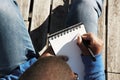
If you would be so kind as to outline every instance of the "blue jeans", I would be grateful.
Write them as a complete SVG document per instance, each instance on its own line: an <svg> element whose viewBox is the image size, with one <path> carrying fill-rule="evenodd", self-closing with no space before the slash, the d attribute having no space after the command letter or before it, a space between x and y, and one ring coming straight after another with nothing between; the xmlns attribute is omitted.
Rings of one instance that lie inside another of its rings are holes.
<svg viewBox="0 0 120 80"><path fill-rule="evenodd" d="M24 21L21 15L17 4L15 0L0 0L0 73L1 75L8 74L19 65L27 61L28 59L28 52L34 54L35 52L29 35L25 25L24 22Z"/></svg>
<svg viewBox="0 0 120 80"><path fill-rule="evenodd" d="M28 54L33 55L35 54L35 51L29 35L25 25L24 22L24 21L20 13L19 9L15 0L0 0L0 74L5 75L3 74L8 74L13 70L19 65L27 61L29 58ZM89 32L93 32L93 33L97 34L97 27L98 17L100 16L101 12L102 0L72 0L74 1L71 6L68 18L67 23L68 26L81 22L83 22L85 26L87 31Z"/></svg>
<svg viewBox="0 0 120 80"><path fill-rule="evenodd" d="M96 36L97 34L98 29L97 31L98 27L97 29L98 26L98 19L100 15L101 15L103 2L105 0L73 0L73 1L70 8L69 14L67 20L67 26L70 26L80 22L82 22L85 26L87 32L91 32L95 34Z"/></svg>

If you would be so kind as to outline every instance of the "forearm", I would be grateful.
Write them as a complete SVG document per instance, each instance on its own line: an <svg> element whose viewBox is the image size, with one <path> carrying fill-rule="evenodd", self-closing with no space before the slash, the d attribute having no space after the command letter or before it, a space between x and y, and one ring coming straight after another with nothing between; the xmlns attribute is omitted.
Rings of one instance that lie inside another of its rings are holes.
<svg viewBox="0 0 120 80"><path fill-rule="evenodd" d="M89 56L82 56L82 59L85 66L85 80L105 80L104 66L103 63L102 59L102 55L100 54L98 55L96 55L96 61L95 62L91 60L91 57Z"/></svg>

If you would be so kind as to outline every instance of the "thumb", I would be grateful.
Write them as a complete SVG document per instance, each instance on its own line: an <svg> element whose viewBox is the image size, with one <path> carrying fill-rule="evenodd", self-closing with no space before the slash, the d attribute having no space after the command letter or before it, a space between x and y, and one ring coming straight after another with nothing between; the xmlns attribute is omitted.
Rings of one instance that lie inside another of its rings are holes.
<svg viewBox="0 0 120 80"><path fill-rule="evenodd" d="M77 40L77 45L81 45L82 41L81 37L82 36L78 35Z"/></svg>
<svg viewBox="0 0 120 80"><path fill-rule="evenodd" d="M82 39L80 35L79 35L77 39L77 44L78 46L81 50L83 55L89 55L89 51L88 50L82 42Z"/></svg>
<svg viewBox="0 0 120 80"><path fill-rule="evenodd" d="M85 36L85 34L81 36L84 40L90 40L89 35L86 34Z"/></svg>

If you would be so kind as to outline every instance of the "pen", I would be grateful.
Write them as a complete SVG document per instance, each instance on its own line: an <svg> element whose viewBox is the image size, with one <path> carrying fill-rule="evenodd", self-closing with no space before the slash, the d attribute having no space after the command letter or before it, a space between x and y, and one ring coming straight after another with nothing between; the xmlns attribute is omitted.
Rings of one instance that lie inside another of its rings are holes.
<svg viewBox="0 0 120 80"><path fill-rule="evenodd" d="M96 60L95 56L93 52L88 46L90 43L89 41L85 40L82 38L82 41L85 46L88 50L90 54L92 60L95 61L96 61Z"/></svg>

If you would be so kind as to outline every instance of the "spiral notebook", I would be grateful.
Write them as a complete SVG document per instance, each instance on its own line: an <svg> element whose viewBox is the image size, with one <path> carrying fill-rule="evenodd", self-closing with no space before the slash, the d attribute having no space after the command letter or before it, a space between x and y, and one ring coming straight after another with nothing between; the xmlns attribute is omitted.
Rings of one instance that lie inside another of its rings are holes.
<svg viewBox="0 0 120 80"><path fill-rule="evenodd" d="M53 50L56 55L64 55L69 57L69 58L68 62L67 62L74 72L78 74L80 79L80 80L84 80L84 67L81 57L81 51L79 47L77 46L76 42L78 34L82 35L82 34L86 33L84 26L82 23L78 23L78 24L72 26L65 29L59 31L50 35L48 38L51 46L52 46Z"/></svg>

